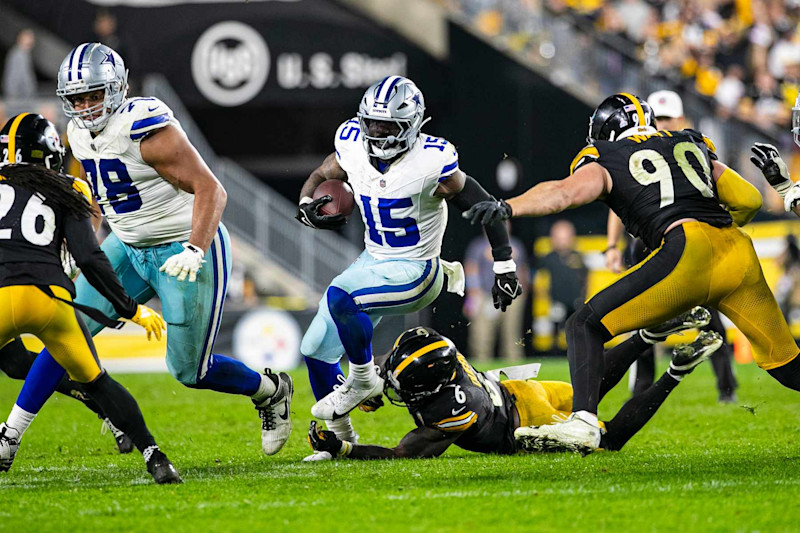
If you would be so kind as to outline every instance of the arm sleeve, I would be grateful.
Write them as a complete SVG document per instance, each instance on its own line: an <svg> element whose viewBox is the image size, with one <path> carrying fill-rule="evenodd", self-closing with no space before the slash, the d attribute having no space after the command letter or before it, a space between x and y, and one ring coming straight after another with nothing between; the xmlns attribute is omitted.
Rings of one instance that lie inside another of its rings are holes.
<svg viewBox="0 0 800 533"><path fill-rule="evenodd" d="M105 254L99 247L89 218L78 219L69 216L65 218L65 235L68 249L88 281L104 297L112 304L115 310L120 316L130 319L135 315L138 305L125 291Z"/></svg>
<svg viewBox="0 0 800 533"><path fill-rule="evenodd" d="M484 226L484 230L492 248L492 253L494 261L505 261L512 258L512 251L506 226L505 221L499 221L488 226ZM466 175L466 179L463 190L448 201L461 211L466 211L473 205L482 201L491 201L495 199L471 176Z"/></svg>
<svg viewBox="0 0 800 533"><path fill-rule="evenodd" d="M754 217L761 207L762 203L762 197L757 189L734 170L727 168L720 176L716 184L719 197L721 203L727 206L728 210L737 226L742 226L748 223Z"/></svg>

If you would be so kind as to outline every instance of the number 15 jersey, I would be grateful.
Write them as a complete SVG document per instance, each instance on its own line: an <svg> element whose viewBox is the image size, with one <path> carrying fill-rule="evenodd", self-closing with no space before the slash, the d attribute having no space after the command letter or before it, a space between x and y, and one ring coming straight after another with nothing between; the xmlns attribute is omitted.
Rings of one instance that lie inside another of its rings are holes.
<svg viewBox="0 0 800 533"><path fill-rule="evenodd" d="M444 199L434 196L439 183L458 170L458 155L454 146L444 139L421 134L411 149L391 165L382 173L372 165L362 142L362 133L357 119L350 119L338 128L335 139L336 160L348 176L348 182L352 188L365 225L365 248L376 259L400 259L427 260L439 257L447 220L447 207Z"/></svg>
<svg viewBox="0 0 800 533"><path fill-rule="evenodd" d="M93 190L94 195L113 232L126 244L142 247L189 240L191 229L194 196L167 181L142 159L140 143L152 131L171 125L181 129L171 110L157 98L131 98L124 101L108 121L104 129L94 138L88 130L80 128L70 121L67 132L73 154L81 163Z"/></svg>
<svg viewBox="0 0 800 533"><path fill-rule="evenodd" d="M587 163L598 162L610 173L613 188L604 201L620 218L631 234L642 239L652 251L659 247L666 227L683 218L692 218L717 227L732 225L732 218L720 203L711 171L713 161L717 159L713 144L699 132L688 130L662 131L647 135L636 135L615 141L597 141L580 152L571 165L571 173Z"/></svg>

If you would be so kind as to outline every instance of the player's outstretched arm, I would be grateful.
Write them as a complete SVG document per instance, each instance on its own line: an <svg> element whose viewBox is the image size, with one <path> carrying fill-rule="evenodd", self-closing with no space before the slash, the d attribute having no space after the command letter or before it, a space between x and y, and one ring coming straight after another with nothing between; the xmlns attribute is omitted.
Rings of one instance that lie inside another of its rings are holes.
<svg viewBox="0 0 800 533"><path fill-rule="evenodd" d="M296 219L305 225L315 229L337 229L346 223L346 219L342 214L330 215L323 215L318 211L322 205L332 200L330 194L314 200L312 199L313 193L322 182L333 179L347 182L347 174L341 167L336 159L335 153L331 153L322 164L313 171L302 186Z"/></svg>
<svg viewBox="0 0 800 533"><path fill-rule="evenodd" d="M778 150L773 145L762 143L754 143L751 149L754 155L750 157L751 162L759 168L770 185L784 200L784 207L787 212L792 211L800 217L800 187L792 181L786 164L782 159Z"/></svg>
<svg viewBox="0 0 800 533"><path fill-rule="evenodd" d="M726 206L734 222L741 227L748 223L758 212L762 204L762 196L756 188L734 170L721 163L713 161L712 176L716 183L720 202Z"/></svg>
<svg viewBox="0 0 800 533"><path fill-rule="evenodd" d="M512 249L507 226L504 221L500 220L483 227L491 247L494 261L493 268L495 279L492 289L493 302L496 309L503 311L522 293L522 288L516 273L517 268L512 257ZM462 212L481 202L491 202L496 201L475 179L459 170L457 170L439 182L434 195L447 200L451 204Z"/></svg>
<svg viewBox="0 0 800 533"><path fill-rule="evenodd" d="M446 434L440 431L425 427L420 427L408 433L395 448L389 448L373 445L359 445L339 440L332 431L322 430L316 426L316 422L312 421L309 428L308 440L315 451L327 451L334 457L365 460L370 459L424 458L439 457L458 437L461 433Z"/></svg>

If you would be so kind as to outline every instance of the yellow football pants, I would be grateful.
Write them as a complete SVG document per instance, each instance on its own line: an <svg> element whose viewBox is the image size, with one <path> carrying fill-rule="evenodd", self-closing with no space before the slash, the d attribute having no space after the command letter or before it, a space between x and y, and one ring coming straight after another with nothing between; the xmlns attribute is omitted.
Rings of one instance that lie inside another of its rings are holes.
<svg viewBox="0 0 800 533"><path fill-rule="evenodd" d="M573 389L569 383L558 381L510 380L500 382L515 400L515 405L519 414L521 427L547 425L555 422L554 416L562 418L569 416L572 410L572 401Z"/></svg>
<svg viewBox="0 0 800 533"><path fill-rule="evenodd" d="M751 343L755 361L761 368L768 370L779 367L793 360L800 352L774 297L766 282L750 237L736 227L717 228L701 222L687 222L667 233L662 245L643 261L626 272L619 280L596 295L587 302L608 332L613 336L640 328L656 325L698 305L706 305L716 308L730 318Z"/></svg>
<svg viewBox="0 0 800 533"><path fill-rule="evenodd" d="M77 315L77 311L65 303L52 298L34 286L26 285L0 287L0 346L3 346L16 337L24 333L31 334L39 338L59 365L65 368L71 379L78 382L87 383L97 378L102 372L97 357L94 345L86 327ZM71 296L67 290L58 286L49 286L55 295L66 300L71 300Z"/></svg>

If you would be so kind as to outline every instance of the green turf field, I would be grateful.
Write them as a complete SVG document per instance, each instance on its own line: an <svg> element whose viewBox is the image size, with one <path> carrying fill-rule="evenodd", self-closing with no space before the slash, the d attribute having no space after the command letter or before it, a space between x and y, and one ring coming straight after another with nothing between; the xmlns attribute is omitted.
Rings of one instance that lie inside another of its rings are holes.
<svg viewBox="0 0 800 533"><path fill-rule="evenodd" d="M300 463L309 452L305 439L312 397L304 375L296 372L295 433L280 455L270 458L261 455L258 417L244 398L186 389L166 375L120 375L120 379L138 399L152 430L187 482L180 486L153 486L139 454L117 455L110 435L100 436L100 422L75 401L54 396L26 434L12 471L0 476L0 529L31 531L57 530L188 531L413 531L649 531L800 531L800 396L781 387L755 366L738 366L739 406L718 405L710 365L704 364L677 389L651 423L620 452L581 456L483 456L453 449L440 459L373 462ZM392 446L413 424L405 411L390 405L373 414L353 415L363 442ZM19 383L0 377L0 414L7 415L19 388ZM566 379L567 362L546 360L540 378ZM612 415L627 395L619 386L602 405L601 416Z"/></svg>

